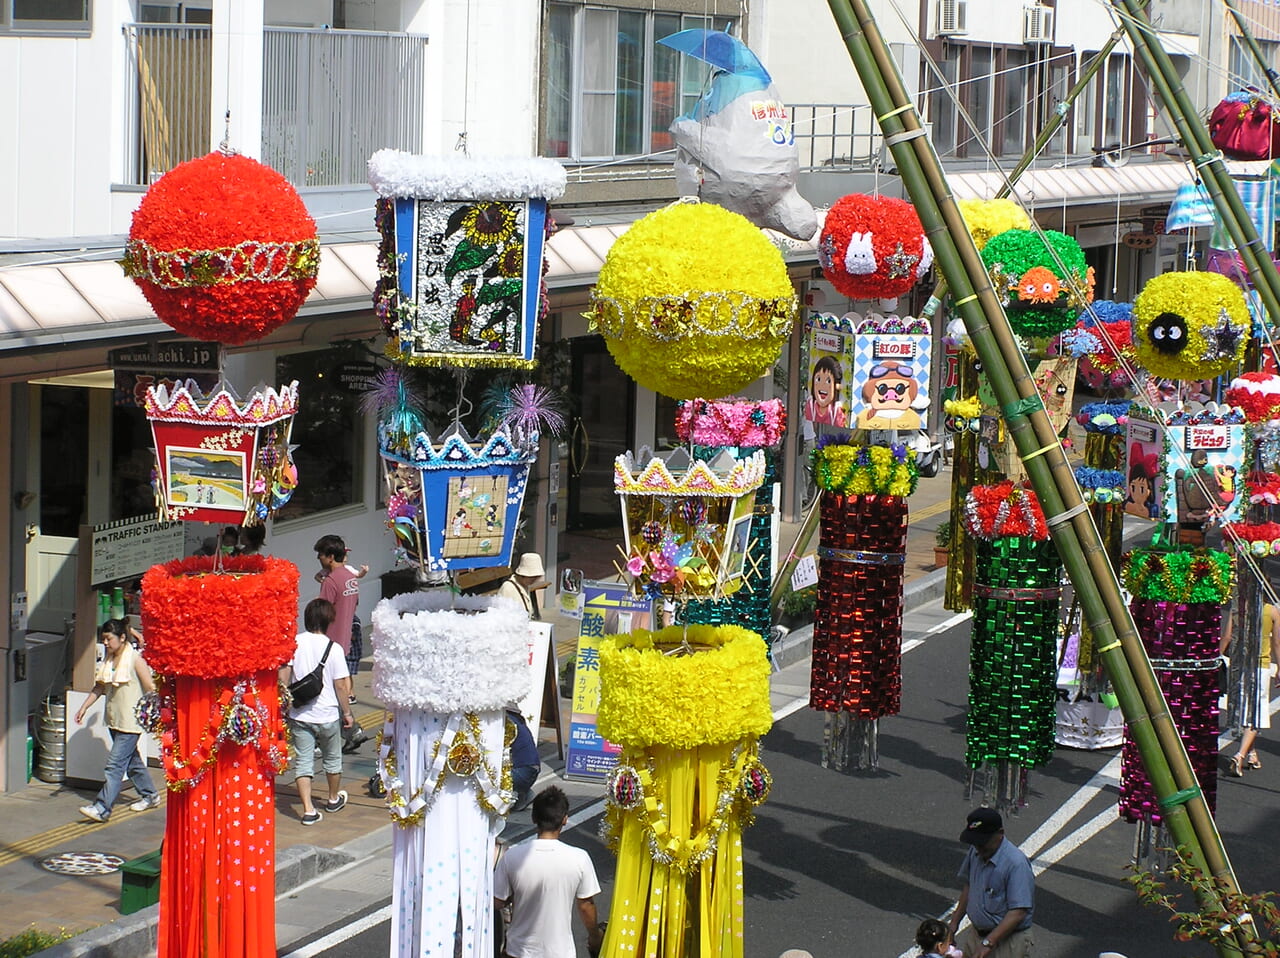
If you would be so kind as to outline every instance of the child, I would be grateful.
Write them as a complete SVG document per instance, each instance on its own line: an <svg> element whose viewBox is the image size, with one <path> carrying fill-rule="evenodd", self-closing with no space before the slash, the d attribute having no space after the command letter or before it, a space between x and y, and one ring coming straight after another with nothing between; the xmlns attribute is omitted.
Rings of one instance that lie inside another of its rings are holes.
<svg viewBox="0 0 1280 958"><path fill-rule="evenodd" d="M915 942L921 948L923 956L934 955L942 955L948 958L962 958L962 952L954 946L948 945L949 933L948 926L940 920L934 919L925 919L918 928L915 937Z"/></svg>
<svg viewBox="0 0 1280 958"><path fill-rule="evenodd" d="M825 424L843 428L847 426L847 412L839 400L843 374L840 364L834 356L822 356L813 365L809 390L809 397L804 406L804 418L816 424Z"/></svg>

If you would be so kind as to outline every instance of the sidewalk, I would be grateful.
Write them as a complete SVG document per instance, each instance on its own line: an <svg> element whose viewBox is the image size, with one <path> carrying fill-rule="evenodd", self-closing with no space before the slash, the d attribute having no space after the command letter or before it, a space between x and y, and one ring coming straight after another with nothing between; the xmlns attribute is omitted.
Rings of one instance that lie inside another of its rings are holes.
<svg viewBox="0 0 1280 958"><path fill-rule="evenodd" d="M155 907L124 917L119 913L121 876L118 871L107 874L54 874L40 865L52 856L106 854L128 860L157 850L164 835L164 808L136 813L127 808L135 797L128 785L108 824L97 824L81 818L77 808L91 800L97 788L51 785L33 779L25 790L0 795L0 897L7 905L0 913L0 941L34 924L45 930L64 928L74 933L109 925L46 953L52 955L87 954L91 946L117 939L112 955L140 956L154 952ZM301 893L300 886L325 873L342 885L351 915L386 896L389 885L391 828L383 800L370 797L365 787L376 766L372 734L381 726L383 711L371 692L368 659L355 679L357 720L372 736L355 754L344 756L344 785L350 796L347 808L308 828L299 823L300 808L287 771L281 779L276 798L277 926L280 949L340 919L333 911L334 896L319 898ZM937 477L923 481L912 500L905 573L908 610L941 596L943 572L933 572L933 531L946 516L951 474L945 468ZM790 635L773 681L774 704L792 701L808 687L806 632L805 628ZM576 813L600 800L600 785L562 781L563 761L556 753L554 730L543 728L539 739L544 766L540 785L556 782L566 789ZM550 612L560 661L573 654L577 623ZM526 815L507 824L503 839L516 842L532 831ZM784 522L779 544L783 553L790 549L799 525ZM567 703L562 701L565 734L568 730ZM162 782L161 770L152 768L153 780Z"/></svg>

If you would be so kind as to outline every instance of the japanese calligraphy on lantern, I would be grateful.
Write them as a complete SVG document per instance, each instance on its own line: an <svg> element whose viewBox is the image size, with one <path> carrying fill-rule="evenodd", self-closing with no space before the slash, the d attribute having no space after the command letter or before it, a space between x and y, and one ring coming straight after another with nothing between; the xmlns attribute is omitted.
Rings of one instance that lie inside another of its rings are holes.
<svg viewBox="0 0 1280 958"><path fill-rule="evenodd" d="M1166 517L1176 516L1178 524L1196 526L1207 521L1224 522L1238 521L1243 517L1245 498L1243 467L1245 447L1245 427L1240 423L1197 422L1168 426L1165 443L1165 480L1162 503Z"/></svg>

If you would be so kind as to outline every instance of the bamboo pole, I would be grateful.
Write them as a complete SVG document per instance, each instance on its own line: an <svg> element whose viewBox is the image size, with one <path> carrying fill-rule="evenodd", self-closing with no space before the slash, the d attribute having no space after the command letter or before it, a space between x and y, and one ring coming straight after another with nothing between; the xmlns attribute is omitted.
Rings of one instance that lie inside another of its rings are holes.
<svg viewBox="0 0 1280 958"><path fill-rule="evenodd" d="M1280 273L1266 251L1226 168L1222 153L1215 147L1170 58L1159 41L1139 0L1111 0L1157 95L1169 112L1184 146L1191 151L1193 162L1227 231L1236 245L1255 290L1261 298L1266 312L1271 317L1280 318Z"/></svg>
<svg viewBox="0 0 1280 958"><path fill-rule="evenodd" d="M827 0L934 251L936 259L955 296L955 305L988 375L1030 479L1043 508L1087 622L1097 638L1099 655L1110 677L1175 841L1188 849L1192 862L1234 888L1236 883L1211 816L1142 645L1099 536L1001 306L945 180L940 165L865 0Z"/></svg>
<svg viewBox="0 0 1280 958"><path fill-rule="evenodd" d="M1262 69L1274 96L1280 99L1280 72L1271 66L1234 0L1223 0L1256 64Z"/></svg>

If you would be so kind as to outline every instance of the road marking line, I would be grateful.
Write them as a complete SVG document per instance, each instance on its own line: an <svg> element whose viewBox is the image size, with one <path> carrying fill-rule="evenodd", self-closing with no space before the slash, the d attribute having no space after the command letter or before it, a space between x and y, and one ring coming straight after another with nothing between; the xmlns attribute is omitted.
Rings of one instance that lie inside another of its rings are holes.
<svg viewBox="0 0 1280 958"><path fill-rule="evenodd" d="M972 611L965 611L967 612L958 613L926 630L925 635L933 635L948 630L972 617Z"/></svg>
<svg viewBox="0 0 1280 958"><path fill-rule="evenodd" d="M923 507L917 510L910 510L909 515L909 524L919 520L926 519L943 512L949 512L951 508L950 496L941 501L929 506Z"/></svg>
<svg viewBox="0 0 1280 958"><path fill-rule="evenodd" d="M318 939L287 953L283 958L313 958L359 934L371 929L392 918L392 905L388 904Z"/></svg>
<svg viewBox="0 0 1280 958"><path fill-rule="evenodd" d="M905 641L901 645L900 654L904 654L924 644L924 640L917 638Z"/></svg>

